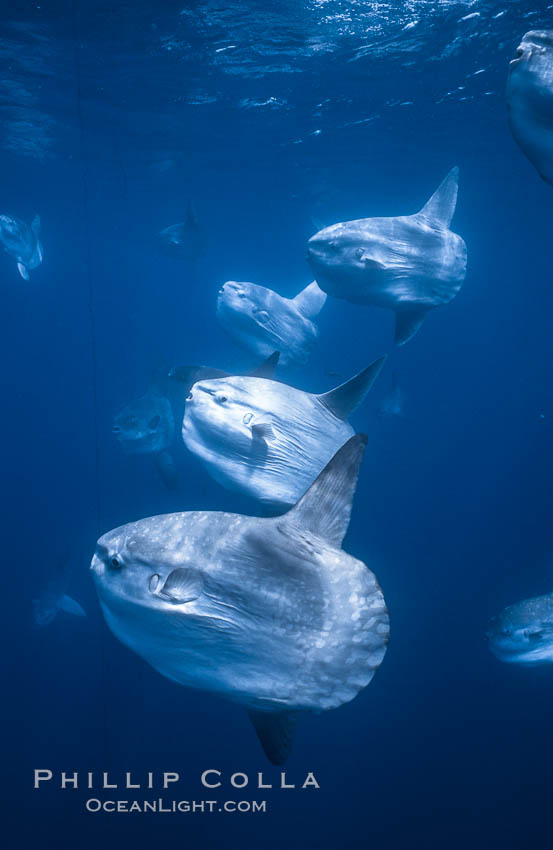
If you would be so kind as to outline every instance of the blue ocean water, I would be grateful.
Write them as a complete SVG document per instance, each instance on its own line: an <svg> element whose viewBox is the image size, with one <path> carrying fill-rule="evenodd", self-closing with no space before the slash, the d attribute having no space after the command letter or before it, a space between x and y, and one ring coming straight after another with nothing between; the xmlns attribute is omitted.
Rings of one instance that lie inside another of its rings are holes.
<svg viewBox="0 0 553 850"><path fill-rule="evenodd" d="M511 602L553 590L551 514L553 383L552 192L517 148L507 125L504 92L509 60L526 30L551 27L552 9L546 3L413 0L403 3L330 0L111 3L91 0L12 3L3 11L1 105L1 211L28 221L40 213L45 262L24 282L7 254L0 257L3 292L4 497L5 713L6 834L12 847L174 847L438 849L538 846L549 839L552 786L550 670L502 665L489 653L484 635L489 618ZM104 624L88 569L98 535L127 521L180 509L251 511L249 502L219 487L177 440L179 487L166 490L148 458L125 457L110 431L115 413L146 388L155 363L206 363L230 371L248 370L253 360L224 334L214 318L217 290L226 279L253 280L292 297L313 278L305 260L307 238L323 223L417 211L453 165L460 167L459 201L453 227L468 243L468 275L453 303L431 314L411 343L393 348L393 313L330 299L320 317L320 341L309 366L280 376L305 389L322 392L387 352L387 368L351 422L370 438L345 547L377 573L390 610L392 637L384 663L369 687L347 706L301 722L285 774L298 784L313 770L321 789L260 792L253 786L258 772L278 783L281 770L268 765L242 708L171 684L117 642ZM90 814L83 806L92 792L59 788L59 771L134 776L179 771L178 799L212 799L198 781L206 768L249 774L248 789L221 788L216 799L268 799L266 814ZM31 605L69 551L72 571L70 592L87 610L87 619L60 615L43 631L33 626ZM160 253L156 233L183 218L191 200L205 234L207 251L194 263ZM395 373L405 397L401 418L377 416ZM38 791L33 789L33 770L52 769L55 778Z"/></svg>

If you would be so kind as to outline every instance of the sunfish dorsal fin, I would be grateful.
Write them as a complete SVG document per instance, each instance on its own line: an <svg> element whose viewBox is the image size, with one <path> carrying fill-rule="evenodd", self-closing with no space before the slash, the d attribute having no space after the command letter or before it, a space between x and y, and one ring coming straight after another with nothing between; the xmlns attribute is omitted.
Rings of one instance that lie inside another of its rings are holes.
<svg viewBox="0 0 553 850"><path fill-rule="evenodd" d="M320 312L325 303L327 297L326 293L321 290L316 281L313 281L294 298L293 302L300 313L307 318L315 316Z"/></svg>
<svg viewBox="0 0 553 850"><path fill-rule="evenodd" d="M419 215L424 217L431 223L444 227L449 228L455 211L458 192L458 186L459 168L454 166L431 197L420 211Z"/></svg>
<svg viewBox="0 0 553 850"><path fill-rule="evenodd" d="M354 377L330 391L317 396L325 407L337 417L346 421L351 413L358 407L368 393L379 374L386 359L385 355L379 358L368 367Z"/></svg>
<svg viewBox="0 0 553 850"><path fill-rule="evenodd" d="M363 433L350 438L333 457L311 486L291 510L282 519L303 530L307 530L325 540L335 547L340 548L350 522L352 503L367 438Z"/></svg>
<svg viewBox="0 0 553 850"><path fill-rule="evenodd" d="M267 757L272 764L277 765L283 764L289 756L292 747L293 737L298 717L298 712L274 712L248 711L249 716L257 734L262 747Z"/></svg>
<svg viewBox="0 0 553 850"><path fill-rule="evenodd" d="M255 369L249 372L248 377L270 378L269 379L273 377L274 373L280 357L280 351L276 351Z"/></svg>

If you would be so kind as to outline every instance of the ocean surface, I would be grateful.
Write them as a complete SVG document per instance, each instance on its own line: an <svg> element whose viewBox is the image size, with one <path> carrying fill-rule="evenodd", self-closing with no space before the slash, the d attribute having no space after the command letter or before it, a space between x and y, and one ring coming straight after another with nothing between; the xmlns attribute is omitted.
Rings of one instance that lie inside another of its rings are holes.
<svg viewBox="0 0 553 850"><path fill-rule="evenodd" d="M0 211L29 222L40 213L45 261L24 281L7 253L0 255L2 313L4 643L4 831L10 848L337 848L424 850L539 847L550 841L553 774L551 669L503 665L487 651L487 621L510 602L553 591L552 473L553 373L552 191L521 153L508 130L504 92L509 62L526 30L552 27L553 6L535 2L311 0L189 2L13 1L2 9L0 105ZM468 247L468 275L456 300L430 314L411 343L393 347L393 313L329 298L319 319L320 341L308 366L278 373L281 380L322 393L388 352L386 368L351 423L370 437L344 548L373 568L383 588L391 617L391 641L383 665L368 688L340 710L302 719L286 770L288 782L301 783L312 770L321 789L257 791L257 773L277 784L282 769L268 765L242 708L170 683L115 640L103 620L88 567L99 535L123 523L164 512L199 509L251 512L250 502L220 487L176 438L179 485L167 491L149 457L125 456L111 431L115 414L145 391L156 364L203 363L233 372L251 369L256 358L237 347L215 321L216 292L227 279L255 281L291 297L313 279L305 258L307 239L323 224L369 216L415 213L455 164L461 169L454 227ZM86 812L87 798L268 800L267 813L114 814ZM182 782L167 792L59 790L59 771L142 777L178 771ZM55 569L71 562L70 594L87 612L86 619L60 614L43 630L33 624L32 601L43 593ZM158 231L184 219L192 201L205 239L205 252L195 260L170 257L160 251ZM404 397L402 416L378 416L395 372ZM208 768L219 769L228 782L214 795L198 779ZM228 783L231 773L248 773L251 785L237 792ZM33 790L33 770L50 769L54 779Z"/></svg>

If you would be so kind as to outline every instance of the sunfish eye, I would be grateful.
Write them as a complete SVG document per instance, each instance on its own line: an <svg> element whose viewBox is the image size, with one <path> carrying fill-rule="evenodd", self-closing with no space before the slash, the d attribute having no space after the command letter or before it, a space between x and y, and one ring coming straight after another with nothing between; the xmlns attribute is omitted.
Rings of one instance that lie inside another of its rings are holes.
<svg viewBox="0 0 553 850"><path fill-rule="evenodd" d="M148 425L151 430L155 430L158 426L160 421L160 415L155 415L155 416L151 418L148 424Z"/></svg>
<svg viewBox="0 0 553 850"><path fill-rule="evenodd" d="M117 570L121 568L122 564L120 560L117 556L112 556L109 561L110 565L113 569Z"/></svg>
<svg viewBox="0 0 553 850"><path fill-rule="evenodd" d="M355 254L358 259L362 259L364 255L364 249L360 247L356 249Z"/></svg>
<svg viewBox="0 0 553 850"><path fill-rule="evenodd" d="M223 404L227 402L228 401L228 397L223 393L217 393L215 397L217 402Z"/></svg>

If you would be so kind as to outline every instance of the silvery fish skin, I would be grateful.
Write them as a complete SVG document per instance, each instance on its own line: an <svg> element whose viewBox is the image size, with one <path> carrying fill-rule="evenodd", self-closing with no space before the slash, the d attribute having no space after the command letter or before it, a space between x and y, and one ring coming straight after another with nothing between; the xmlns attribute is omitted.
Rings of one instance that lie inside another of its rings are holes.
<svg viewBox="0 0 553 850"><path fill-rule="evenodd" d="M35 269L41 264L43 257L43 248L40 239L40 216L35 216L30 226L17 218L6 215L0 215L0 242L6 252L16 261L18 270L23 279L29 280L29 271Z"/></svg>
<svg viewBox="0 0 553 850"><path fill-rule="evenodd" d="M384 657L389 635L389 619L382 593L373 573L362 563L340 549L347 526L366 437L353 437L332 460L305 496L287 515L276 518L257 518L228 513L197 511L152 517L117 528L100 538L91 567L106 623L118 639L166 677L182 685L220 695L247 708L267 755L275 763L282 763L288 754L297 713L333 709L352 699L367 686Z"/></svg>
<svg viewBox="0 0 553 850"><path fill-rule="evenodd" d="M199 457L215 480L228 489L240 492L273 510L282 510L295 503L306 490L334 454L355 433L346 418L364 398L381 369L385 358L381 358L362 373L333 391L318 396L269 379L238 376L195 383L186 401L182 430L183 439L187 448Z"/></svg>
<svg viewBox="0 0 553 850"><path fill-rule="evenodd" d="M525 600L507 607L498 617L493 618L489 625L487 634L490 649L496 657L505 662L532 665L553 663L553 593Z"/></svg>
<svg viewBox="0 0 553 850"><path fill-rule="evenodd" d="M303 365L308 361L318 336L318 329L311 319L318 314L324 305L326 296L314 281L292 299L285 298L269 288L248 282L227 281L219 292L217 306L217 317L221 325L239 345L261 357L266 357L276 350L280 351L280 365Z"/></svg>
<svg viewBox="0 0 553 850"><path fill-rule="evenodd" d="M510 62L506 96L510 127L515 141L546 182L553 185L553 30L547 31L531 31L525 34L517 50L516 58Z"/></svg>
<svg viewBox="0 0 553 850"><path fill-rule="evenodd" d="M467 251L463 239L449 229L456 205L458 189L458 168L453 168L421 211L413 215L382 218L369 218L340 223L324 228L308 241L308 261L319 286L330 295L356 303L388 308L396 311L396 344L402 344L410 339L418 329L428 311L452 300L458 292L466 274Z"/></svg>

